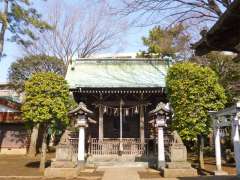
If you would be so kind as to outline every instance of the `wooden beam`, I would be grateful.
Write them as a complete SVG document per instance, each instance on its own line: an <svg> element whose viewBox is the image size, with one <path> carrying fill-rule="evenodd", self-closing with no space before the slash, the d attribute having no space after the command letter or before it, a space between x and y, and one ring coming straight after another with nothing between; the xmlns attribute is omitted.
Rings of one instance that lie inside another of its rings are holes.
<svg viewBox="0 0 240 180"><path fill-rule="evenodd" d="M106 101L104 99L102 104L106 106L117 107L119 106L119 101L115 100L117 101ZM139 103L139 101L127 101L125 102L124 103L124 108L126 108L138 105ZM151 102L147 101L145 101L141 104L146 105L150 103ZM92 104L97 105L98 105L99 102L95 102Z"/></svg>
<svg viewBox="0 0 240 180"><path fill-rule="evenodd" d="M93 94L139 94L159 94L164 91L162 90L165 89L161 87L151 88L145 87L147 88L80 88L79 86L78 91L78 92L88 94L88 93Z"/></svg>

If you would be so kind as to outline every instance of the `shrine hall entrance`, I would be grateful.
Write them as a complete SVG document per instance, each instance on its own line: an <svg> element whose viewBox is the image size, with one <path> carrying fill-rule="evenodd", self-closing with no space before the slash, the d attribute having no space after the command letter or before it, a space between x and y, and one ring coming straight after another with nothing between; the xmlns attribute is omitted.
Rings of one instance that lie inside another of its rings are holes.
<svg viewBox="0 0 240 180"><path fill-rule="evenodd" d="M121 91L117 89L105 90L87 90L81 89L81 92L74 92L74 97L77 102L84 102L90 110L91 109L94 113L90 118L92 119L89 124L86 133L86 143L87 145L86 150L91 157L100 156L109 157L119 155L130 155L132 157L145 157L149 155L149 153L154 154L157 152L156 145L156 129L154 125L154 122L149 115L149 112L156 107L159 102L166 102L166 96L161 88L157 88L153 90L137 89L124 89Z"/></svg>
<svg viewBox="0 0 240 180"><path fill-rule="evenodd" d="M123 114L122 121L122 138L140 138L139 127L140 129L139 114L127 114L129 115ZM103 120L104 118L103 129L103 138L120 138L120 130L121 124L120 117L119 115L109 114L111 115L105 114L104 113Z"/></svg>

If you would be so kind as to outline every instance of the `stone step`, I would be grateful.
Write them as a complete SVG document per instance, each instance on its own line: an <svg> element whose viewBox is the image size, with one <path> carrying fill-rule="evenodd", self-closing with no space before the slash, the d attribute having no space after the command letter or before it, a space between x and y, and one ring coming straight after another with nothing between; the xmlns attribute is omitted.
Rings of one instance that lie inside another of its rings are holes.
<svg viewBox="0 0 240 180"><path fill-rule="evenodd" d="M99 155L101 156L91 156L87 158L87 162L115 162L127 162L125 161L130 162L146 162L150 160L148 159L154 159L150 157L146 157L132 156L120 156L116 155L115 157L115 155L107 156L103 156Z"/></svg>
<svg viewBox="0 0 240 180"><path fill-rule="evenodd" d="M142 167L147 168L148 166L148 162L102 162L98 161L98 162L87 163L86 166L92 167L92 166L100 168L115 168L130 167Z"/></svg>

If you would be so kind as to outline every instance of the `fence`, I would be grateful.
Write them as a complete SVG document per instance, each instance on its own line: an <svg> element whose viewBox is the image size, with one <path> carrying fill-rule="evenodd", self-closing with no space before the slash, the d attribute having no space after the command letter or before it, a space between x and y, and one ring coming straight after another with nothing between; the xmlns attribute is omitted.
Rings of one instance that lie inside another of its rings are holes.
<svg viewBox="0 0 240 180"><path fill-rule="evenodd" d="M117 155L121 153L123 155L127 155L138 156L136 155L146 156L151 155L149 154L156 155L157 153L157 140L155 139L145 138L144 142L143 144L139 138L122 138L122 141L118 138L105 138L101 139L95 138L91 138L86 145L88 154L95 155ZM78 139L77 135L73 136L69 139L70 143L73 148L73 153L77 155L78 149ZM165 150L168 151L168 147L171 145L172 141L172 136L168 134L164 135L164 140Z"/></svg>

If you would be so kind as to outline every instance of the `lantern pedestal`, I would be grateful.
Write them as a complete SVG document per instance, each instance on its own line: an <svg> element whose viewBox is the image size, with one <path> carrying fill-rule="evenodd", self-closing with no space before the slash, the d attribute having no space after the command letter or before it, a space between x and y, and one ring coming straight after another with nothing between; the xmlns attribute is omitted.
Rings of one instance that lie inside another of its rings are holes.
<svg viewBox="0 0 240 180"><path fill-rule="evenodd" d="M164 127L160 126L158 128L158 169L163 169L165 166L165 159L164 140L163 132L163 128Z"/></svg>
<svg viewBox="0 0 240 180"><path fill-rule="evenodd" d="M79 128L78 149L78 157L77 155L78 162L78 166L77 166L80 170L84 168L85 164L85 129L87 126L86 118L85 116L81 116L83 117L81 118L77 121L77 125L75 125Z"/></svg>
<svg viewBox="0 0 240 180"><path fill-rule="evenodd" d="M163 169L163 173L164 177L170 178L177 177L186 177L197 176L197 170L192 168L190 163L188 162L187 161L187 150L182 141L181 138L175 130L172 134L173 136L173 142L169 149L169 153L170 163L169 161L166 165L166 168Z"/></svg>

